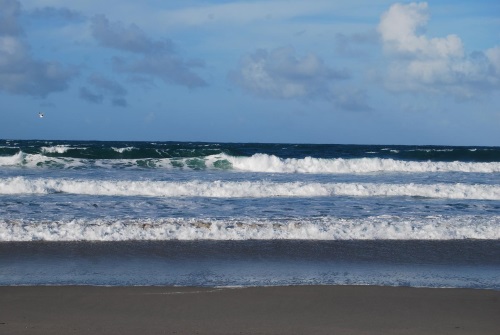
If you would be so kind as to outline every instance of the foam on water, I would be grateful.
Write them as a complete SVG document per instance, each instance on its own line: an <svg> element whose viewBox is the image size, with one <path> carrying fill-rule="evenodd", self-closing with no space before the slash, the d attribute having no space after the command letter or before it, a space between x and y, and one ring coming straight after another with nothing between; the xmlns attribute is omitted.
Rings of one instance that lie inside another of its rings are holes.
<svg viewBox="0 0 500 335"><path fill-rule="evenodd" d="M111 149L115 151L115 152L122 153L126 151L131 151L135 149L134 147L124 147L120 148L112 147Z"/></svg>
<svg viewBox="0 0 500 335"><path fill-rule="evenodd" d="M15 177L11 178L0 179L0 194L43 194L62 193L107 196L141 196L174 197L255 198L270 197L310 197L343 196L368 197L377 196L402 196L436 198L457 199L500 200L500 185L473 185L457 183L453 184L417 184L357 183L280 182L260 181L243 181L239 182L223 181L204 182L195 180L186 182L148 181L134 181L122 180L118 181L100 180L48 179L29 179L22 177Z"/></svg>
<svg viewBox="0 0 500 335"><path fill-rule="evenodd" d="M285 173L363 173L386 172L408 172L413 173L436 172L460 172L493 173L500 172L500 163L496 162L483 163L461 162L435 162L405 161L389 159L375 158L344 159L340 158L334 159L325 159L308 157L301 159L290 158L284 159L272 155L262 154L256 154L250 157L235 157L224 155L224 158L230 162L234 169L243 171Z"/></svg>
<svg viewBox="0 0 500 335"><path fill-rule="evenodd" d="M12 156L0 156L0 166L18 166L23 164L24 155L22 152L18 152L18 153Z"/></svg>
<svg viewBox="0 0 500 335"><path fill-rule="evenodd" d="M55 153L62 154L67 152L68 150L73 149L71 146L67 145L58 145L54 146L46 147L41 147L42 154L43 153ZM77 149L81 149L83 148L79 148Z"/></svg>
<svg viewBox="0 0 500 335"><path fill-rule="evenodd" d="M252 239L263 240L277 239L320 240L440 240L473 239L500 239L500 216L481 218L474 216L447 217L441 216L415 217L403 217L384 215L380 216L354 219L346 219L333 217L290 219L276 221L240 218L224 220L216 219L136 219L132 220L102 219L76 219L51 222L39 222L16 220L0 220L0 241L33 241L37 240L54 241L114 241L137 240L248 240Z"/></svg>

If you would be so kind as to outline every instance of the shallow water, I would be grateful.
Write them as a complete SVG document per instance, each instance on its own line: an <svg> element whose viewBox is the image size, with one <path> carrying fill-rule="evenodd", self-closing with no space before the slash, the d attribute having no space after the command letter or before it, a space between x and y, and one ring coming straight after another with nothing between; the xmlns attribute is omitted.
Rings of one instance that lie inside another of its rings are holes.
<svg viewBox="0 0 500 335"><path fill-rule="evenodd" d="M0 285L168 285L191 286L246 286L332 284L434 287L455 287L500 289L500 241L286 241L268 240L264 241L166 241L88 242L22 242L0 243Z"/></svg>

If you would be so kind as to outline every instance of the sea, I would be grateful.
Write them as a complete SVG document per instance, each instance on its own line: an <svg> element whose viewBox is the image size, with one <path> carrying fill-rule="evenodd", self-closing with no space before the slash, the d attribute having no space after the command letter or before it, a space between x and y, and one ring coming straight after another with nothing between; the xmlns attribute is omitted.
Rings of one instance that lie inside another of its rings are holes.
<svg viewBox="0 0 500 335"><path fill-rule="evenodd" d="M0 285L75 285L132 286L155 285L223 287L294 285L363 285L500 289L500 147L298 144L172 142L0 140Z"/></svg>

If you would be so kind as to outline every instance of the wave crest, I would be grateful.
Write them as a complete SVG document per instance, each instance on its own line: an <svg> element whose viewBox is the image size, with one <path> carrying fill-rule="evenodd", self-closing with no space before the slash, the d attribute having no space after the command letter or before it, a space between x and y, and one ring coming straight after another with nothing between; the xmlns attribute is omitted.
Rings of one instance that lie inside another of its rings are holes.
<svg viewBox="0 0 500 335"><path fill-rule="evenodd" d="M20 150L19 152L11 156L0 156L0 166L16 166L23 165L24 157L25 156Z"/></svg>
<svg viewBox="0 0 500 335"><path fill-rule="evenodd" d="M367 158L345 159L340 158L332 159L326 159L307 157L302 159L290 158L283 159L273 155L261 154L256 154L250 157L239 157L225 156L224 158L229 161L236 170L259 172L282 173L365 173L388 172L404 172L413 173L436 172L465 172L488 173L500 172L500 163L496 162L485 163L469 162L438 162L404 161L391 159L375 158Z"/></svg>
<svg viewBox="0 0 500 335"><path fill-rule="evenodd" d="M63 154L67 152L68 150L73 149L71 146L67 145L54 145L56 146L45 147L41 147L41 151L42 153L46 153L53 154L51 153Z"/></svg>
<svg viewBox="0 0 500 335"><path fill-rule="evenodd" d="M174 197L256 198L277 197L315 197L342 196L369 197L402 196L436 198L459 199L500 200L500 185L465 184L459 183L449 184L443 183L425 184L347 183L291 182L283 183L264 181L243 181L239 182L223 181L204 182L200 181L178 182L156 181L127 181L51 179L29 179L22 177L0 179L0 194L39 194L60 193L115 196L141 196Z"/></svg>
<svg viewBox="0 0 500 335"><path fill-rule="evenodd" d="M93 159L62 157L51 157L40 154L27 154L19 152L14 155L0 157L0 166L19 166L31 168L61 168L66 169L77 168L126 168L130 169L139 168L188 169L194 170L207 169L231 169L236 171L266 173L343 174L356 173L360 174L375 173L436 173L440 172L485 173L500 173L500 162L456 162L408 161L380 158L359 158L347 159L339 158L329 159L308 157L302 158L280 158L274 155L262 154L256 154L250 157L240 157L221 154L201 157L167 158L109 159ZM50 147L51 152L69 150L67 147L61 148ZM130 148L122 148L118 151L126 151Z"/></svg>

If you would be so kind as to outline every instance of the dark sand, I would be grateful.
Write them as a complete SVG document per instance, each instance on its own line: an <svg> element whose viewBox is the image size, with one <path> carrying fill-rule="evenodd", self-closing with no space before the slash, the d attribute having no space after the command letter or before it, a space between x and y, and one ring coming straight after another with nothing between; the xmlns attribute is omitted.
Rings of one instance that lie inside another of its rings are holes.
<svg viewBox="0 0 500 335"><path fill-rule="evenodd" d="M187 334L476 334L500 334L500 291L459 289L438 289L350 286L305 286L283 287L226 288L145 287L36 286L32 287L0 287L0 334Z"/></svg>

